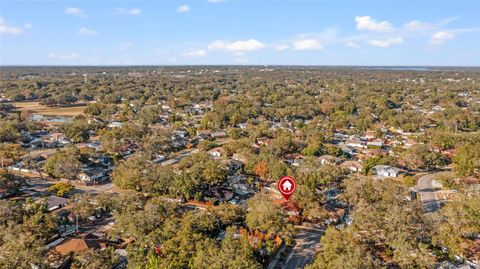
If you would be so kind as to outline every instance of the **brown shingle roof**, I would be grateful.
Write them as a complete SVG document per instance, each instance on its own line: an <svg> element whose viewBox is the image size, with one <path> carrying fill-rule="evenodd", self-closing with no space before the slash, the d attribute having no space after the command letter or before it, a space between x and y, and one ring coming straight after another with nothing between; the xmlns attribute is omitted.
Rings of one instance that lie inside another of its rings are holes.
<svg viewBox="0 0 480 269"><path fill-rule="evenodd" d="M76 253L79 252L85 251L89 249L95 249L107 247L105 243L97 239L90 239L74 238L70 238L72 239L68 239L63 243L55 247L55 251L61 254L62 255L67 255L72 252Z"/></svg>

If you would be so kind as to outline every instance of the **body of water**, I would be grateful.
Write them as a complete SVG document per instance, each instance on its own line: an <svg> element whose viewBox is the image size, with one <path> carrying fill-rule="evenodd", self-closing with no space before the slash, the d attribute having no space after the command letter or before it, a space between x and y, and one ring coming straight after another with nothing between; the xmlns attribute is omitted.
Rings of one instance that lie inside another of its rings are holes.
<svg viewBox="0 0 480 269"><path fill-rule="evenodd" d="M73 121L73 117L71 116L48 116L36 114L35 114L31 116L32 121L37 122L46 122L65 123L69 123Z"/></svg>

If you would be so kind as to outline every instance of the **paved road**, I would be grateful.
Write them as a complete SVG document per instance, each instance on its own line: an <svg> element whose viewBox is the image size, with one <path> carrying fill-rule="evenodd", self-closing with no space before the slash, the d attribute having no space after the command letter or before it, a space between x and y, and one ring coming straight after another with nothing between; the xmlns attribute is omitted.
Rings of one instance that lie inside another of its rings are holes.
<svg viewBox="0 0 480 269"><path fill-rule="evenodd" d="M422 176L418 181L418 187L420 198L423 204L423 210L426 212L434 212L440 209L440 204L438 198L435 194L435 190L433 185L433 181L436 175L432 174L427 174L429 175Z"/></svg>
<svg viewBox="0 0 480 269"><path fill-rule="evenodd" d="M320 242L321 237L325 231L316 226L310 225L305 225L303 226L297 226L295 227L297 231L295 236L294 236L296 244L292 250L285 263L284 269L290 269L303 268L313 260L315 254L315 250L317 246Z"/></svg>
<svg viewBox="0 0 480 269"><path fill-rule="evenodd" d="M170 159L166 160L161 163L162 166L165 166L175 164L179 162L184 158L193 154L199 152L199 149L193 148L195 149L188 149L183 151L178 155L177 156Z"/></svg>
<svg viewBox="0 0 480 269"><path fill-rule="evenodd" d="M115 186L112 182L107 182L105 183L98 184L95 186L90 186L74 185L75 188L74 193L90 193L94 194L105 193L113 193L117 192L117 188ZM28 189L35 192L46 192L48 189L48 187L60 181L44 177L43 179L38 177L28 178L27 182L30 186Z"/></svg>

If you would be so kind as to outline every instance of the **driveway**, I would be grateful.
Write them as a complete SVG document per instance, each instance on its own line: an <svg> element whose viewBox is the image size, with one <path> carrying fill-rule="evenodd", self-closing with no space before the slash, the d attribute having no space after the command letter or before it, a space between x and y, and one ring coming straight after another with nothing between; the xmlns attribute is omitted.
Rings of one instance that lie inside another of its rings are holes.
<svg viewBox="0 0 480 269"><path fill-rule="evenodd" d="M312 262L315 254L316 247L320 244L320 240L325 231L319 227L311 224L303 224L305 225L295 227L296 231L294 238L296 243L294 247L287 258L287 259L283 268L286 269L290 269L303 268L308 264Z"/></svg>
<svg viewBox="0 0 480 269"><path fill-rule="evenodd" d="M418 192L420 196L420 200L421 200L423 204L423 208L424 212L434 212L439 210L440 209L440 205L438 197L436 194L436 190L434 188L433 183L435 176L434 174L427 174L429 175L422 176L418 181Z"/></svg>

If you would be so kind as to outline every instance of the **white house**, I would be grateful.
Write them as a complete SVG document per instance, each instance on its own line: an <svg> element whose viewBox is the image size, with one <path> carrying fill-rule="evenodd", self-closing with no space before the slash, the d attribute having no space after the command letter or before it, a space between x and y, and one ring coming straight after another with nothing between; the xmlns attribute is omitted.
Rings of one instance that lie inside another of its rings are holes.
<svg viewBox="0 0 480 269"><path fill-rule="evenodd" d="M384 144L382 140L380 139L375 139L371 141L369 141L367 142L367 146L379 147L383 147Z"/></svg>
<svg viewBox="0 0 480 269"><path fill-rule="evenodd" d="M238 123L236 126L241 129L245 129L248 125L248 123Z"/></svg>
<svg viewBox="0 0 480 269"><path fill-rule="evenodd" d="M82 181L89 183L90 182L97 182L101 180L107 175L106 170L102 169L98 169L92 168L90 169L86 169L79 173L77 177Z"/></svg>
<svg viewBox="0 0 480 269"><path fill-rule="evenodd" d="M220 147L215 147L217 148L214 148L208 151L208 154L215 158L217 158L225 155L225 151L224 149Z"/></svg>
<svg viewBox="0 0 480 269"><path fill-rule="evenodd" d="M386 165L377 165L377 166L372 167L374 175L376 175L384 177L397 177L400 171L398 168Z"/></svg>
<svg viewBox="0 0 480 269"><path fill-rule="evenodd" d="M114 121L110 123L106 126L109 128L121 128L123 124L122 122L121 122Z"/></svg>
<svg viewBox="0 0 480 269"><path fill-rule="evenodd" d="M345 145L356 148L364 148L365 144L360 138L354 137L350 137L345 143Z"/></svg>

